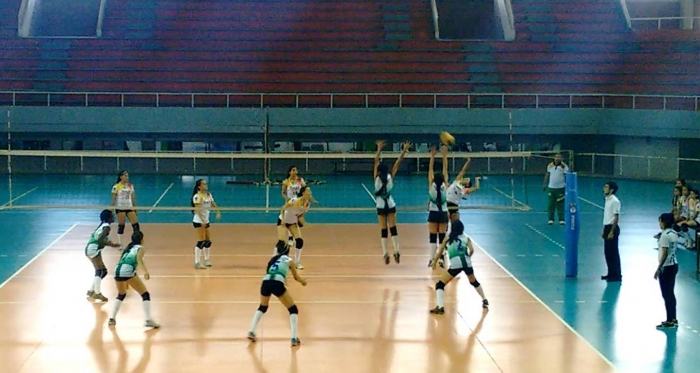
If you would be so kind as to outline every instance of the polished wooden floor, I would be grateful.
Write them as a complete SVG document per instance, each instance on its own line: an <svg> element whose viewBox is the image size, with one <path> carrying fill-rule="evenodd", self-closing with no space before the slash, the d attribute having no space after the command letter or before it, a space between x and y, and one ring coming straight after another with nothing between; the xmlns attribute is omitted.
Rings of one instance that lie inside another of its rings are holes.
<svg viewBox="0 0 700 373"><path fill-rule="evenodd" d="M93 269L82 254L87 238L96 225L76 225L0 289L0 370L7 373L100 372L139 372L158 373L195 372L426 372L599 373L615 371L608 362L504 270L480 250L475 253L474 266L492 307L488 313L482 312L480 299L464 277L446 287L446 315L434 316L427 312L433 305L436 275L427 268L425 224L399 225L403 256L401 264L383 265L376 224L310 225L303 230L306 243L302 259L309 284L304 288L290 279L287 287L298 303L300 348L290 348L289 313L278 303L273 303L259 325L259 342L251 345L245 337L259 299L259 285L275 239L275 225L215 225L212 229L212 269L195 270L192 265L194 233L189 224L144 224L147 252L146 262L152 277L146 283L152 296L154 317L163 325L157 332L144 329L140 296L130 292L121 309L116 328L110 329L106 323L112 304L92 304L84 296L92 281ZM116 293L112 273L119 251L105 249L105 260L111 273L102 284L103 293L112 300Z"/></svg>

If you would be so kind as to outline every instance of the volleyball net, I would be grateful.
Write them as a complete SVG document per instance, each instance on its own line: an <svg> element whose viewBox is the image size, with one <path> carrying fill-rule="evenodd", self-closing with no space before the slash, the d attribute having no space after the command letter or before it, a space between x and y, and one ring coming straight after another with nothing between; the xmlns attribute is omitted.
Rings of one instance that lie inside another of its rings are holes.
<svg viewBox="0 0 700 373"><path fill-rule="evenodd" d="M136 205L139 211L191 214L190 202L196 180L204 179L222 211L277 212L283 203L281 185L290 167L297 167L299 176L304 178L318 204L311 208L317 211L350 212L375 212L373 169L375 154L371 152L315 153L216 153L4 150L0 154L7 162L0 170L4 174L0 186L0 198L6 202L0 208L17 210L56 209L99 210L111 207L111 191L120 171L126 170L135 189ZM542 177L554 154L561 153L565 161L572 167L572 151L515 152L449 152L447 158L448 177L451 182L460 171L468 158L472 161L465 175L474 187L479 179L479 190L461 202L463 209L528 210L531 193L541 193ZM392 193L400 210L425 212L427 208L429 151L425 150L407 152L401 163ZM380 161L391 168L399 156L400 152L383 152ZM435 158L435 172L442 172L443 157L438 153Z"/></svg>

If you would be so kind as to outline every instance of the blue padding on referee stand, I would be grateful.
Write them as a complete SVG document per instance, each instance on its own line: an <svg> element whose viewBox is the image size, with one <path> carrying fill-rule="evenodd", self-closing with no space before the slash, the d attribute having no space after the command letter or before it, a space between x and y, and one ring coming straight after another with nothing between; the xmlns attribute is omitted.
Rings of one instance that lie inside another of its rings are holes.
<svg viewBox="0 0 700 373"><path fill-rule="evenodd" d="M577 189L577 174L573 172L566 174L565 205L565 249L566 267L565 272L567 277L576 277L578 273L578 248L580 229L579 211Z"/></svg>

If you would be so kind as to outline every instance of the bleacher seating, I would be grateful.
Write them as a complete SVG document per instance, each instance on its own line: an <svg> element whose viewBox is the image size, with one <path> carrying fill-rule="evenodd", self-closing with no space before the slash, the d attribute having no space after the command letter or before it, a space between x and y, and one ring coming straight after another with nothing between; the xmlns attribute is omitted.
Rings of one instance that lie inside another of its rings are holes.
<svg viewBox="0 0 700 373"><path fill-rule="evenodd" d="M269 0L261 1L133 0L108 1L101 39L21 39L16 36L17 4L0 7L5 24L0 31L0 90L132 92L350 93L449 93L491 92L556 93L615 93L698 94L700 43L688 32L669 33L648 31L637 33L628 30L617 0L591 0L576 2L565 0L512 0L516 19L517 39L513 42L434 41L429 1L420 0Z"/></svg>

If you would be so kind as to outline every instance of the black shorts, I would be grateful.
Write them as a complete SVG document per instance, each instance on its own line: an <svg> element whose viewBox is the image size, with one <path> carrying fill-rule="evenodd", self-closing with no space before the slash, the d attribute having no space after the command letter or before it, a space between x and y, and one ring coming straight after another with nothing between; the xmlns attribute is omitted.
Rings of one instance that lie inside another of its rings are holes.
<svg viewBox="0 0 700 373"><path fill-rule="evenodd" d="M198 228L202 227L202 223L198 223L194 222L192 223L194 228ZM210 223L207 223L205 227L204 225L204 228L210 228Z"/></svg>
<svg viewBox="0 0 700 373"><path fill-rule="evenodd" d="M457 268L459 269L450 268L447 272L451 275L449 276L455 277L461 273L462 272L463 272L467 275L473 275L474 271L472 267L468 267L466 268Z"/></svg>
<svg viewBox="0 0 700 373"><path fill-rule="evenodd" d="M449 221L448 215L448 211L439 212L441 211L429 211L428 222L432 223L445 224Z"/></svg>
<svg viewBox="0 0 700 373"><path fill-rule="evenodd" d="M116 214L118 214L123 213L128 214L134 211L130 209L126 210L115 209Z"/></svg>
<svg viewBox="0 0 700 373"><path fill-rule="evenodd" d="M396 207L392 207L390 208L384 207L386 208L377 208L377 215L380 216L385 216L391 214L395 214L396 212Z"/></svg>
<svg viewBox="0 0 700 373"><path fill-rule="evenodd" d="M286 293L286 288L284 283L280 281L274 280L264 280L261 286L260 293L262 296L269 297L270 295L274 295L279 298Z"/></svg>
<svg viewBox="0 0 700 373"><path fill-rule="evenodd" d="M115 281L118 282L124 282L128 281L133 278L133 276L131 277L115 277Z"/></svg>
<svg viewBox="0 0 700 373"><path fill-rule="evenodd" d="M285 224L286 229L287 228L290 228L292 226L296 226L294 225L301 227L303 226L303 224L295 223L291 224ZM278 216L277 225L277 226L281 226L282 224L282 222L280 218Z"/></svg>
<svg viewBox="0 0 700 373"><path fill-rule="evenodd" d="M456 213L459 213L459 205L451 202L447 202L448 212L449 212L449 216L451 216Z"/></svg>

